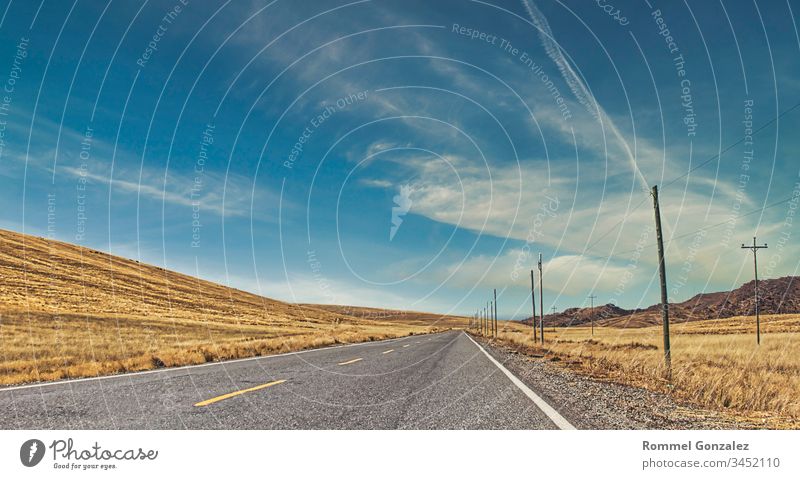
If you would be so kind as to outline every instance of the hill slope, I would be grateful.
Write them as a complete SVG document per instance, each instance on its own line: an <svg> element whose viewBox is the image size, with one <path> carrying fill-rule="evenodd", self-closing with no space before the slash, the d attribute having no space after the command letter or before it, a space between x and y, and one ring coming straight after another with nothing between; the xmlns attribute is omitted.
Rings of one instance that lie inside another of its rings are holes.
<svg viewBox="0 0 800 479"><path fill-rule="evenodd" d="M679 303L670 303L670 318L677 322L694 321L712 319L721 319L739 316L755 315L754 281L751 281L732 291L707 293L699 294L686 301ZM564 326L587 324L593 319L597 323L607 326L626 327L640 327L660 324L661 318L660 305L656 304L644 309L628 310L610 304L589 308L570 308L558 313L545 315L545 325ZM785 277L759 281L760 310L761 314L793 314L800 313L800 277ZM530 325L530 317L522 322Z"/></svg>
<svg viewBox="0 0 800 479"><path fill-rule="evenodd" d="M453 326L460 327L469 321L468 318L431 313L413 311L395 310L368 307L335 305L304 304L300 306L310 307L320 309L339 314L367 320L372 320L396 322L401 322L405 324L434 325L442 327Z"/></svg>
<svg viewBox="0 0 800 479"><path fill-rule="evenodd" d="M96 375L166 366L180 365L299 349L336 343L380 339L428 331L428 325L364 319L318 308L284 303L163 269L73 245L0 230L0 358L0 384Z"/></svg>

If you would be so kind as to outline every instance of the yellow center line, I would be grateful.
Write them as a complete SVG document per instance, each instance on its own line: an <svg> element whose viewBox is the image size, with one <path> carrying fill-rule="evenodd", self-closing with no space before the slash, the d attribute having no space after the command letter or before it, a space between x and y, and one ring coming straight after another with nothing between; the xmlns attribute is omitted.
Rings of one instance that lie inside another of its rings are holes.
<svg viewBox="0 0 800 479"><path fill-rule="evenodd" d="M199 407L205 406L233 397L250 392L252 392L279 384L283 383L287 380L278 380L250 388L237 391L226 394L196 403L194 406Z"/></svg>
<svg viewBox="0 0 800 479"><path fill-rule="evenodd" d="M339 365L346 365L361 361L364 358L358 358L339 363Z"/></svg>
<svg viewBox="0 0 800 479"><path fill-rule="evenodd" d="M390 353L394 351L394 349L390 349L390 350L385 351L381 354L386 354Z"/></svg>

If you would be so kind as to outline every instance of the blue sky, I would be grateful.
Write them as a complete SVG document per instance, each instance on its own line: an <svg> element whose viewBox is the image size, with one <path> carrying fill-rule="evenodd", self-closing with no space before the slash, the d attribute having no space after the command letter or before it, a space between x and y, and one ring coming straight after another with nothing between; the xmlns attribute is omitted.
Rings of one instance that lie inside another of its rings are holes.
<svg viewBox="0 0 800 479"><path fill-rule="evenodd" d="M658 300L652 207L646 188L659 184L667 247L670 299L685 300L699 292L730 289L752 278L751 256L739 246L756 235L771 246L760 257L762 278L796 274L798 265L796 209L800 178L797 131L800 118L800 48L794 4L778 1L609 2L335 1L183 1L115 2L9 1L2 5L0 79L4 84L0 165L0 227L76 243L288 301L338 303L470 314L498 287L501 317L523 317L529 312L529 273L540 251L544 258L545 308L588 305L587 295L626 307L647 306Z"/></svg>

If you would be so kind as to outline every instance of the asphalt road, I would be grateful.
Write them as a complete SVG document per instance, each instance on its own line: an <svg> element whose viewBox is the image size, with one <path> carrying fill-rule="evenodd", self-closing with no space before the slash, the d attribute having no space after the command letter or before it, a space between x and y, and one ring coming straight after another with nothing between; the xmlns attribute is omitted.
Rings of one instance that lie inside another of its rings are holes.
<svg viewBox="0 0 800 479"><path fill-rule="evenodd" d="M451 332L307 351L282 355L115 376L0 389L0 429L333 429L550 429L571 427L560 415L489 356L463 332Z"/></svg>

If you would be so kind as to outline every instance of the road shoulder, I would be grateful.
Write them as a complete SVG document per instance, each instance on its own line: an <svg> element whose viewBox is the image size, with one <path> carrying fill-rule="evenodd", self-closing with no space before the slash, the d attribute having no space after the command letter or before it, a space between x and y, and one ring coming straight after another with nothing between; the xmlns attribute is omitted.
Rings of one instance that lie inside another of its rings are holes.
<svg viewBox="0 0 800 479"><path fill-rule="evenodd" d="M641 388L593 379L577 373L546 359L527 356L507 346L489 341L479 336L470 336L491 355L546 401L571 423L580 429L738 429L748 426L714 412L682 406L674 402L669 396Z"/></svg>

